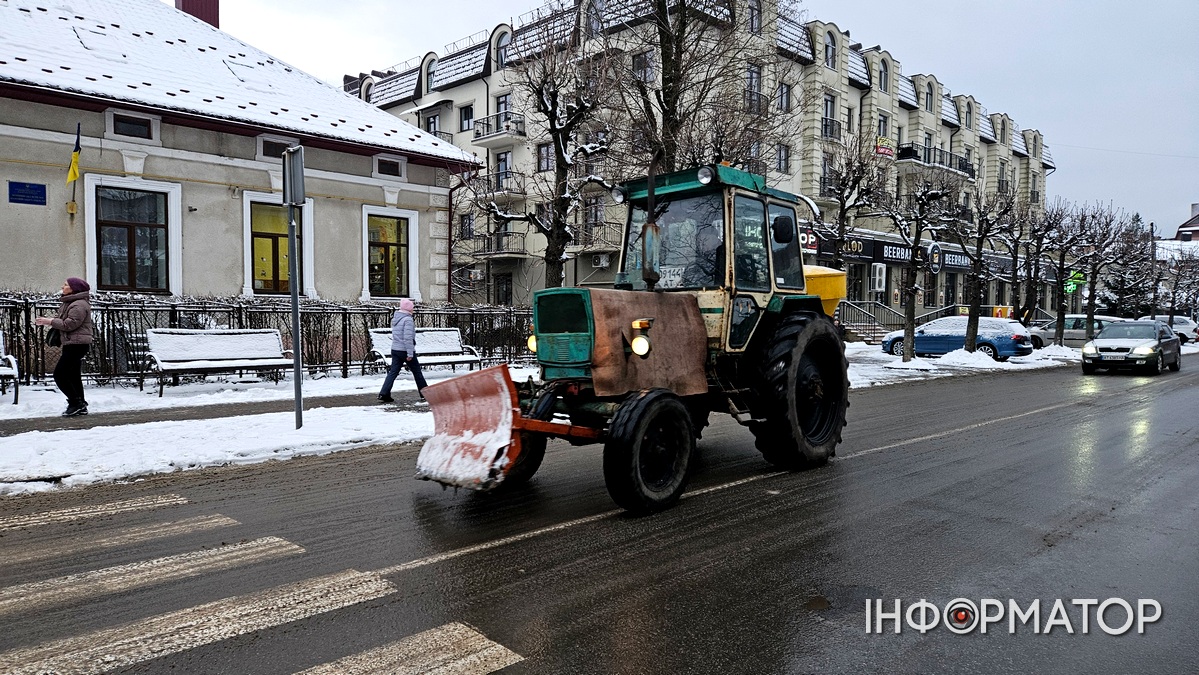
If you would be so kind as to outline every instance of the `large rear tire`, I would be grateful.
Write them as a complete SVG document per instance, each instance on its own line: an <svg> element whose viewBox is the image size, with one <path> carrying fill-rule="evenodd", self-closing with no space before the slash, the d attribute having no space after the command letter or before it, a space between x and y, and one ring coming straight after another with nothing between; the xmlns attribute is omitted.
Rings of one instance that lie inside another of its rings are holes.
<svg viewBox="0 0 1199 675"><path fill-rule="evenodd" d="M828 318L812 313L802 312L787 317L782 321L764 355L763 365L765 421L751 425L757 447L767 461L781 468L798 469L819 466L835 455L836 445L840 442L848 405L848 364L844 352L844 345Z"/></svg>
<svg viewBox="0 0 1199 675"><path fill-rule="evenodd" d="M677 501L684 490L695 447L695 436L690 412L678 396L665 389L648 389L635 394L621 404L612 418L603 456L603 468L607 488L612 499L622 508L635 513L648 513L665 509Z"/></svg>

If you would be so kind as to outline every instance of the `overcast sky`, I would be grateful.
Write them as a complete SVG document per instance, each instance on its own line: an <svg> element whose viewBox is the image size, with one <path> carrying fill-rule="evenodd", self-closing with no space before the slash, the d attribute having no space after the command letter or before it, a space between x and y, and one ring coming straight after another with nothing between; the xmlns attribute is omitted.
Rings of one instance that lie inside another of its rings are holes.
<svg viewBox="0 0 1199 675"><path fill-rule="evenodd" d="M932 73L955 94L971 94L992 112L1007 112L1021 127L1041 130L1058 167L1046 180L1046 195L1076 202L1108 202L1153 222L1168 236L1190 216L1190 203L1199 203L1199 21L1199 0L1157 0L1135 3L1113 0L1012 0L985 2L938 0L866 1L802 0L809 17L833 22L865 46L881 45L900 61L904 74ZM221 9L221 29L322 79L339 85L343 74L386 68L432 50L442 54L446 45L512 19L543 4L537 0L226 0Z"/></svg>

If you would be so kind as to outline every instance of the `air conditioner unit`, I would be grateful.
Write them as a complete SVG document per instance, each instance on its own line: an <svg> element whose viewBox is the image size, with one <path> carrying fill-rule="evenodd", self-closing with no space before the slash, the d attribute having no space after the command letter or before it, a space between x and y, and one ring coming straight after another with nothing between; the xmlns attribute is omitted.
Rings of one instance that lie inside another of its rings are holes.
<svg viewBox="0 0 1199 675"><path fill-rule="evenodd" d="M471 269L467 270L467 280L474 281L481 281L484 277L484 271L479 269Z"/></svg>
<svg viewBox="0 0 1199 675"><path fill-rule="evenodd" d="M872 274L871 278L870 291L875 292L881 292L886 290L886 265L882 263L872 263Z"/></svg>
<svg viewBox="0 0 1199 675"><path fill-rule="evenodd" d="M605 253L603 254L596 254L592 256L592 267L605 269L610 266L610 254Z"/></svg>

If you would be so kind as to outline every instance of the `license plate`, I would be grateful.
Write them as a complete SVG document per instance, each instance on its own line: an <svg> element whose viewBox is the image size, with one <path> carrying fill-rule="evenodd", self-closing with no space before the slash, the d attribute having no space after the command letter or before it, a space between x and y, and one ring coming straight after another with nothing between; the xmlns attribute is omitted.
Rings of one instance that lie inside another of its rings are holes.
<svg viewBox="0 0 1199 675"><path fill-rule="evenodd" d="M1102 360L1124 360L1125 356L1122 354L1104 354L1100 356Z"/></svg>

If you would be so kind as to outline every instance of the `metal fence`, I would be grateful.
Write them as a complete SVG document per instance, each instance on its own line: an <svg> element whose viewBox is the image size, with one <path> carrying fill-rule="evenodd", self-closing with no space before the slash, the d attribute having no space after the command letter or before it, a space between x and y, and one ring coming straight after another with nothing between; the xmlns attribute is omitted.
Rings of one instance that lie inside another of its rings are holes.
<svg viewBox="0 0 1199 675"><path fill-rule="evenodd" d="M150 328L212 329L217 328L271 328L279 330L286 349L294 345L290 316L290 306L287 302L157 301L153 300L115 301L92 299L92 318L95 325L94 342L84 363L84 376L100 384L119 379L140 380L146 376L146 330ZM349 376L352 371L361 374L377 367L368 357L371 347L370 328L388 327L395 307L380 305L344 305L314 301L302 301L300 326L303 363L307 371ZM485 365L530 361L532 356L524 346L531 329L531 309L508 307L442 307L417 308L413 316L417 327L459 328L464 343L476 347ZM56 316L61 303L53 299L36 300L0 297L0 331L4 332L6 349L17 358L24 384L45 379L53 371L61 350L45 344L45 328L34 324L35 318Z"/></svg>

